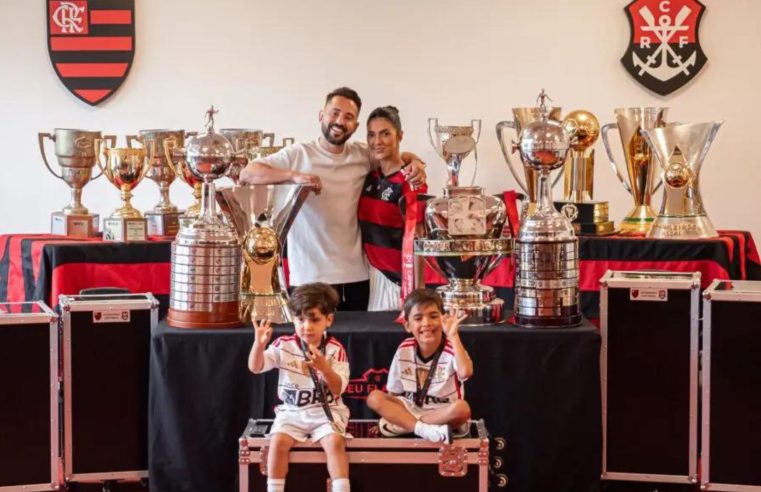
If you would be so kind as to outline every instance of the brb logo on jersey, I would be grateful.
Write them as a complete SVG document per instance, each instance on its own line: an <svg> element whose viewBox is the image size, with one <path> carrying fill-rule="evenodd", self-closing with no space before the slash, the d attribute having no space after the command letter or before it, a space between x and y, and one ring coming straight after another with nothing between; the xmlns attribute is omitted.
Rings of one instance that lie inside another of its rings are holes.
<svg viewBox="0 0 761 492"><path fill-rule="evenodd" d="M135 35L134 14L135 0L47 0L48 47L54 70L67 89L87 104L96 105L104 101L118 89L126 78L133 61Z"/></svg>
<svg viewBox="0 0 761 492"><path fill-rule="evenodd" d="M625 9L631 28L631 40L627 50L621 61L629 73L644 86L661 95L667 95L680 88L693 79L706 63L707 59L699 43L699 26L705 7L697 0L633 0Z"/></svg>

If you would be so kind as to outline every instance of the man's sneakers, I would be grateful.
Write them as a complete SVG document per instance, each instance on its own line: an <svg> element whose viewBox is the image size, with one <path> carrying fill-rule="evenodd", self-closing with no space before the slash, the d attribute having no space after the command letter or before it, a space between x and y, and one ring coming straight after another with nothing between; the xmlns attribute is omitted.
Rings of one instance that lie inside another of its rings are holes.
<svg viewBox="0 0 761 492"><path fill-rule="evenodd" d="M435 443L443 443L450 444L452 441L452 437L451 428L447 425L440 425L428 424L418 421L415 426L414 433L419 437Z"/></svg>
<svg viewBox="0 0 761 492"><path fill-rule="evenodd" d="M391 423L384 418L380 418L378 422L378 427L381 435L385 437L398 437L411 434L402 427Z"/></svg>

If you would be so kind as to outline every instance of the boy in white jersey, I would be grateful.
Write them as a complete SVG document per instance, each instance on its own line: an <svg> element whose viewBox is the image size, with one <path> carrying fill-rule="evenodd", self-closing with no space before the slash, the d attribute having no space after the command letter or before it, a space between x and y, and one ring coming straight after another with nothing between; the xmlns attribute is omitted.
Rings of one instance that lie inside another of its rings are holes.
<svg viewBox="0 0 761 492"><path fill-rule="evenodd" d="M289 307L294 317L295 335L280 337L264 350L272 335L272 329L267 319L255 324L255 339L249 357L248 365L252 372L258 374L275 368L279 369L278 396L283 403L276 408L276 417L271 429L267 468L267 492L284 492L289 451L296 442L302 442L309 438L314 442L319 442L325 451L333 492L349 492L348 463L345 446L345 433L350 413L339 397L346 389L350 372L346 352L338 341L324 332L334 321L334 313L339 300L336 290L324 283L312 283L298 287L291 296Z"/></svg>
<svg viewBox="0 0 761 492"><path fill-rule="evenodd" d="M431 290L419 289L410 293L404 303L405 329L414 336L405 340L399 346L389 369L386 392L374 390L367 399L368 406L381 416L379 427L382 434L389 437L413 433L432 442L451 442L453 427L456 435L465 434L471 413L469 405L464 399L462 383L473 375L473 364L459 337L459 327L466 314L445 313L441 297Z"/></svg>

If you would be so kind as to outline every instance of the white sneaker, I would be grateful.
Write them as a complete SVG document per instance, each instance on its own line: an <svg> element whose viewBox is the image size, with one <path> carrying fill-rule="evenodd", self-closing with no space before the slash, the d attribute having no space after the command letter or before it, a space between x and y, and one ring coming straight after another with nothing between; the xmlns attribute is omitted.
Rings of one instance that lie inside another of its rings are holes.
<svg viewBox="0 0 761 492"><path fill-rule="evenodd" d="M411 434L402 427L392 423L381 417L378 422L379 433L385 437L398 437Z"/></svg>
<svg viewBox="0 0 761 492"><path fill-rule="evenodd" d="M415 434L420 437L434 443L439 443L439 442L448 444L452 442L451 430L448 425L440 425L428 424L418 421L415 427Z"/></svg>

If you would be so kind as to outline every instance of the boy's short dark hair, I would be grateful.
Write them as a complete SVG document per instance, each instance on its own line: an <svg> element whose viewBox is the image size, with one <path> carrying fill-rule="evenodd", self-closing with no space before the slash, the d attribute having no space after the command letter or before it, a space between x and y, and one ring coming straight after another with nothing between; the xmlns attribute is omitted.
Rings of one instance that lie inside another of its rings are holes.
<svg viewBox="0 0 761 492"><path fill-rule="evenodd" d="M294 316L298 316L306 311L317 308L325 315L333 314L339 302L339 297L338 293L334 288L326 283L313 283L305 284L296 288L291 295L288 304L289 309Z"/></svg>
<svg viewBox="0 0 761 492"><path fill-rule="evenodd" d="M356 104L358 112L359 113L361 109L362 103L360 98L357 92L350 88L346 87L341 87L336 89L329 93L326 97L325 103L326 105L331 101L333 97L340 96L348 99L352 101Z"/></svg>
<svg viewBox="0 0 761 492"><path fill-rule="evenodd" d="M435 305L440 313L444 313L444 307L442 298L434 291L430 289L417 289L413 291L405 298L403 306L404 317L406 321L413 307L423 305Z"/></svg>

